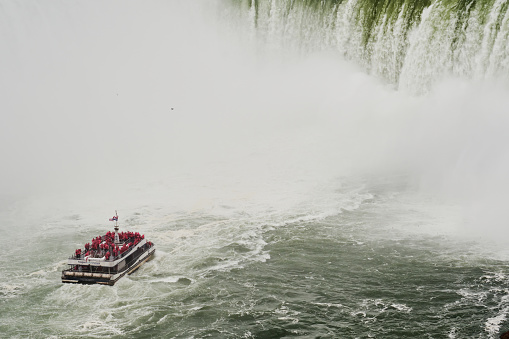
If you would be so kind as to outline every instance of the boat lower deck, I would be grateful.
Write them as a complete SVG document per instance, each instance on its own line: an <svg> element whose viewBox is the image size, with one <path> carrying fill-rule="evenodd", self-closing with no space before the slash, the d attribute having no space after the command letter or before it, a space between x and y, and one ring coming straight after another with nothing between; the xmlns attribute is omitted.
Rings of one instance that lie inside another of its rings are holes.
<svg viewBox="0 0 509 339"><path fill-rule="evenodd" d="M88 284L96 284L113 285L122 277L127 274L130 274L137 270L141 265L151 259L155 252L155 247L151 247L150 249L144 252L136 258L126 258L127 264L123 271L116 273L83 272L70 269L62 272L62 283Z"/></svg>

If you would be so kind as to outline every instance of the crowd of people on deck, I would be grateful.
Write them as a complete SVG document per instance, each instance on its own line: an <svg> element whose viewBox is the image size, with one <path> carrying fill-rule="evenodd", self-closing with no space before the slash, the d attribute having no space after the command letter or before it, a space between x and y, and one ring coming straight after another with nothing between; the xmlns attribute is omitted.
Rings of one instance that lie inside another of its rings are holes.
<svg viewBox="0 0 509 339"><path fill-rule="evenodd" d="M122 232L118 233L120 245L115 243L115 233L109 231L103 236L98 236L92 239L91 243L85 243L85 253L83 254L81 249L76 249L75 254L75 258L79 259L98 258L103 258L106 260L115 260L124 255L124 253L128 252L130 248L134 247L145 238L143 234L141 236L139 232ZM150 248L152 246L152 242L147 242Z"/></svg>

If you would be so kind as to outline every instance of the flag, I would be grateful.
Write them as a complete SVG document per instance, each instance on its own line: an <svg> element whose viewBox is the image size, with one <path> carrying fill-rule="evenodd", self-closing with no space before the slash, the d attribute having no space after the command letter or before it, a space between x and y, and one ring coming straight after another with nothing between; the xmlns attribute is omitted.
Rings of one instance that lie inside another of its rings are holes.
<svg viewBox="0 0 509 339"><path fill-rule="evenodd" d="M110 221L118 221L118 217L117 216L113 216L113 217L108 220Z"/></svg>

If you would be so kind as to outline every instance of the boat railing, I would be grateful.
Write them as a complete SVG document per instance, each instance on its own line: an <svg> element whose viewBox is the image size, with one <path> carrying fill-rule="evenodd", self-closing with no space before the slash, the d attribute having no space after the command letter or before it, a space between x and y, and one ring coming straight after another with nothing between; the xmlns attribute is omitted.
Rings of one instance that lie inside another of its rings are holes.
<svg viewBox="0 0 509 339"><path fill-rule="evenodd" d="M106 260L107 259L103 260L109 262L114 261L120 259L124 257L130 253L134 247L130 247L128 250L122 253L115 257L112 255ZM85 256L82 252L82 254L78 256L75 254L69 257L68 259L75 260L80 260L85 259ZM90 257L88 258L95 259L99 259L96 257Z"/></svg>
<svg viewBox="0 0 509 339"><path fill-rule="evenodd" d="M124 257L124 256L130 252L130 250L129 250L115 257L112 254L108 259L104 259L104 261L109 262L111 262L119 259ZM76 260L85 260L85 255L81 254L83 255L78 256L74 255L71 256L67 259ZM89 255L89 259L99 259L103 257L90 257Z"/></svg>

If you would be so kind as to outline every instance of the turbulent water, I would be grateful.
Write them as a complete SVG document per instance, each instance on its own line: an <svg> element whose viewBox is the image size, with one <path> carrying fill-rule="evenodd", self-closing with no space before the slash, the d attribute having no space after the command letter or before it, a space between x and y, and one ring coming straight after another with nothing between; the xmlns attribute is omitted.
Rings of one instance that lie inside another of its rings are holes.
<svg viewBox="0 0 509 339"><path fill-rule="evenodd" d="M0 0L0 235L0 337L21 338L133 337L137 338L496 338L509 328L509 252L506 245L509 195L508 110L508 1L492 1L202 1L28 1ZM62 284L60 278L68 256L95 237L113 229L109 219L117 209L121 230L140 232L157 245L156 257L111 287Z"/></svg>
<svg viewBox="0 0 509 339"><path fill-rule="evenodd" d="M114 287L100 286L62 285L59 280L66 256L76 247L108 228L107 222L102 222L87 208L90 215L52 213L33 221L16 214L14 219L2 218L3 233L15 242L3 244L1 288L2 316L1 331L7 337L91 337L258 338L302 337L381 338L429 337L434 338L479 338L494 337L505 323L509 309L509 270L504 260L496 259L472 241L457 242L443 232L458 220L455 209L432 199L425 200L395 187L394 178L376 182L332 182L329 187L316 188L305 197L294 198L291 191L281 195L293 203L272 202L255 206L233 206L226 204L192 210L173 210L170 204L139 205L120 217L125 228L141 232L157 244L157 256L133 275L123 278ZM266 199L272 199L279 193L268 190ZM28 240L27 246L20 246L21 239Z"/></svg>

